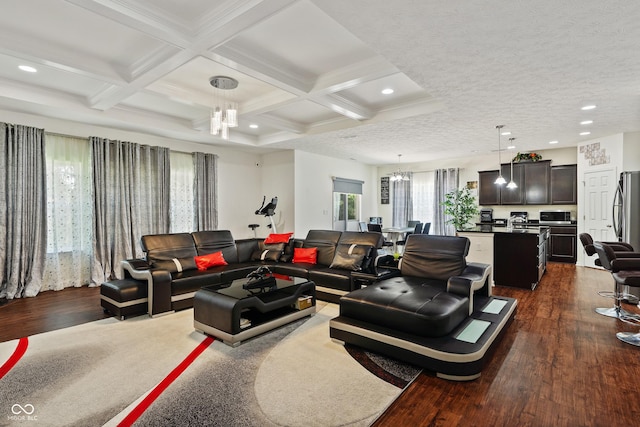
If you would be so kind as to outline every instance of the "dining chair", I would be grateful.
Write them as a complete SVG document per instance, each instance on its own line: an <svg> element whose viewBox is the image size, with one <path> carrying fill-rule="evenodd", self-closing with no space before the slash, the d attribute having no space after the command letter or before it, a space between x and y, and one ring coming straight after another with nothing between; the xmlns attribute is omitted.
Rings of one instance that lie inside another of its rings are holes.
<svg viewBox="0 0 640 427"><path fill-rule="evenodd" d="M382 225L380 224L374 224L369 223L367 226L368 231L373 232L377 232L382 233ZM388 241L385 239L382 244L383 248L384 246L391 247L389 246L394 246L393 242Z"/></svg>
<svg viewBox="0 0 640 427"><path fill-rule="evenodd" d="M432 223L428 222L423 225L422 233L420 234L429 234L430 230L431 224Z"/></svg>

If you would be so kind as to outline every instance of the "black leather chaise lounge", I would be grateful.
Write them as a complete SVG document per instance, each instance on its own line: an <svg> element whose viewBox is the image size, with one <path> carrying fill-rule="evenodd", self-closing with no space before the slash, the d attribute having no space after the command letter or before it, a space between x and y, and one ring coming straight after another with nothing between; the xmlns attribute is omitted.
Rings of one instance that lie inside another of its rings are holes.
<svg viewBox="0 0 640 427"><path fill-rule="evenodd" d="M349 293L340 299L340 316L330 321L330 336L337 341L351 344L401 360L408 362L434 372L440 377L453 380L471 380L477 378L505 328L513 318L516 311L517 300L505 297L492 297L489 279L491 268L488 264L465 263L470 244L468 238L411 234L408 238L404 254L399 265L401 276L388 279Z"/></svg>

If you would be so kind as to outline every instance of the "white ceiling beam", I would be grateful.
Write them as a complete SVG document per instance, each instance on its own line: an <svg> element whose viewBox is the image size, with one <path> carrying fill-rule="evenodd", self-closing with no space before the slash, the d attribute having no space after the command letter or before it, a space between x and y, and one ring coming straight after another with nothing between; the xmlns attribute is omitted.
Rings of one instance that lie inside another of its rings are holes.
<svg viewBox="0 0 640 427"><path fill-rule="evenodd" d="M188 26L183 25L172 19L167 18L136 2L123 0L66 0L67 2L83 8L106 18L135 30L146 34L154 38L178 47L185 48L193 43L193 37Z"/></svg>
<svg viewBox="0 0 640 427"><path fill-rule="evenodd" d="M375 115L374 111L348 99L346 97L335 94L314 97L313 101L337 113L354 120L366 120L371 118Z"/></svg>
<svg viewBox="0 0 640 427"><path fill-rule="evenodd" d="M300 135L306 133L308 126L303 124L271 115L267 114L263 114L256 118L256 119L260 124L277 129L289 132Z"/></svg>
<svg viewBox="0 0 640 427"><path fill-rule="evenodd" d="M233 14L225 19L217 19L218 25L208 28L207 32L199 34L186 45L181 45L181 50L171 56L168 48L161 49L144 60L134 65L135 69L130 72L132 79L127 85L123 85L119 91L117 86L111 86L91 97L89 101L91 107L101 110L106 110L118 104L133 94L138 89L143 88L179 67L198 55L208 56L211 49L227 41L232 36L262 21L282 9L292 4L298 0L275 0L267 2L254 0L239 2L246 7L233 9ZM75 3L98 9L105 14L115 14L123 20L123 12L127 22L140 18L144 24L141 29L148 32L150 24L153 28L154 21L158 25L150 35L158 31L171 31L166 26L135 12L131 12L131 7L124 7L113 0L90 0L68 0ZM105 11L105 6L110 11Z"/></svg>

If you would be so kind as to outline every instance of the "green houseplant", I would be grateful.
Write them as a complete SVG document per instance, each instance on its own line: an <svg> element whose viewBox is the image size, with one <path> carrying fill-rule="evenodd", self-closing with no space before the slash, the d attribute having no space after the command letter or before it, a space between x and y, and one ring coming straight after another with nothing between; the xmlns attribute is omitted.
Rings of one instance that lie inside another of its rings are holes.
<svg viewBox="0 0 640 427"><path fill-rule="evenodd" d="M453 224L457 230L464 230L475 216L479 213L475 198L471 193L468 188L453 190L445 195L445 201L440 204L444 207L444 214L452 217L447 222L447 224Z"/></svg>

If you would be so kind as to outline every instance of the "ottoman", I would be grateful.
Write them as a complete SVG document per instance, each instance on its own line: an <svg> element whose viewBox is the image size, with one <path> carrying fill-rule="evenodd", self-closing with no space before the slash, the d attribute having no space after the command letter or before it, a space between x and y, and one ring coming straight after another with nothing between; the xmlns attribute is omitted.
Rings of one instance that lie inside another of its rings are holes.
<svg viewBox="0 0 640 427"><path fill-rule="evenodd" d="M102 283L100 291L101 297L101 305L105 311L111 313L120 320L124 320L126 316L132 316L144 314L148 312L148 291L146 281L142 281L130 278L115 280Z"/></svg>

